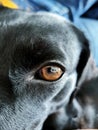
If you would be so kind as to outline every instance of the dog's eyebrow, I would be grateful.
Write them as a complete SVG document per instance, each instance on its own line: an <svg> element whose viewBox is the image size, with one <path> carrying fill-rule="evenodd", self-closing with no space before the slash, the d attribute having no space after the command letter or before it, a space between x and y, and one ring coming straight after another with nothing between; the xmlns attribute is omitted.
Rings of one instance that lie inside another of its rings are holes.
<svg viewBox="0 0 98 130"><path fill-rule="evenodd" d="M44 42L46 41L41 41L39 42L38 40L33 43L32 44L28 43L18 44L15 48L13 58L14 62L20 66L20 65L25 67L26 68L32 68L41 64L47 61L52 61L50 60L58 61L62 63L63 63L64 59L65 61L65 56L60 48L55 44L49 43Z"/></svg>
<svg viewBox="0 0 98 130"><path fill-rule="evenodd" d="M48 41L42 40L42 41L38 41L34 43L33 48L34 46L33 50L35 51L36 49L36 55L38 52L39 55L43 55L44 56L45 55L48 59L48 57L53 58L59 57L58 58L60 57L58 56L63 57L64 55L61 48L59 48L59 42L58 44L51 41L51 42L47 40Z"/></svg>

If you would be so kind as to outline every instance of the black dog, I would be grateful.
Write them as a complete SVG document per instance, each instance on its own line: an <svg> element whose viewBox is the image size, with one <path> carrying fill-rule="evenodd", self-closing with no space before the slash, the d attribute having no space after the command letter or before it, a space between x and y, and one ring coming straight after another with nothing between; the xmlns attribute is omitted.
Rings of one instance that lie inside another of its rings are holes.
<svg viewBox="0 0 98 130"><path fill-rule="evenodd" d="M61 17L53 14L45 13L34 13L34 14L22 11L16 10L6 9L1 7L0 12L0 130L41 130L44 122L47 124L48 119L48 116L54 114L59 113L58 120L59 125L55 128L56 123L53 124L55 129L59 130L63 128L63 124L66 120L66 117L63 117L62 110L69 100L71 94L75 88L76 84L77 83L88 60L90 51L89 52L89 47L88 42L83 33L68 21ZM59 120L64 119L63 123ZM44 127L48 129L45 124ZM51 126L51 121L49 123Z"/></svg>

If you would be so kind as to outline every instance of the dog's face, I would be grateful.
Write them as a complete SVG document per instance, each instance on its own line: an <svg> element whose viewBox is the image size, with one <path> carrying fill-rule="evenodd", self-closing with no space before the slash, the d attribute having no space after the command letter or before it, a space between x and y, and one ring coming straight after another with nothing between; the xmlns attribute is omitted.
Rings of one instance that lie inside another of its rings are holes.
<svg viewBox="0 0 98 130"><path fill-rule="evenodd" d="M8 130L13 130L17 129L21 130L25 129L26 130L40 130L42 126L43 122L44 122L48 115L56 111L63 105L67 102L73 90L74 90L77 79L77 77L79 78L86 63L89 55L89 49L87 41L82 33L75 27L71 23L67 22L64 18L52 14L44 13L37 13L33 14L20 11L10 10L6 9L6 10L2 9L0 17L1 21L0 24L0 129L5 130L10 129Z"/></svg>

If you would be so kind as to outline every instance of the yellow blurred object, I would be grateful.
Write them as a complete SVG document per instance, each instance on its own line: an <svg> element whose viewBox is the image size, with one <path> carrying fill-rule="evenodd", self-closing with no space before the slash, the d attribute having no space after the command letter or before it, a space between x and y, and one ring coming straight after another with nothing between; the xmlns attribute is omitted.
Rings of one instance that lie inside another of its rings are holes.
<svg viewBox="0 0 98 130"><path fill-rule="evenodd" d="M18 6L13 2L11 1L13 0L0 0L0 5L4 6L9 8L18 9Z"/></svg>

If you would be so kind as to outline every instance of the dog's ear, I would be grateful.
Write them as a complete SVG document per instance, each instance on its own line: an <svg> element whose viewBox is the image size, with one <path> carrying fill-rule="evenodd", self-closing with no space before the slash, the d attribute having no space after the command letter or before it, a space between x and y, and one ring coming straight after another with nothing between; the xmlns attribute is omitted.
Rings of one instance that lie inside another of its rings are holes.
<svg viewBox="0 0 98 130"><path fill-rule="evenodd" d="M83 33L83 32L80 31L78 34L79 36L79 41L82 42L81 49L82 47L81 51L78 64L77 67L77 73L78 75L77 80L77 84L78 82L79 81L86 66L88 62L90 55L90 53L89 42Z"/></svg>

